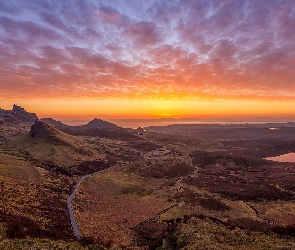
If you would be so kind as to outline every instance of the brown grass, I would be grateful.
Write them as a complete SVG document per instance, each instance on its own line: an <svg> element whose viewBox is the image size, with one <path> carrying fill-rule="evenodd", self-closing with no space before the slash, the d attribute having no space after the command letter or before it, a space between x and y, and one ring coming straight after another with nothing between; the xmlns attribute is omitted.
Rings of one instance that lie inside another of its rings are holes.
<svg viewBox="0 0 295 250"><path fill-rule="evenodd" d="M279 249L292 250L295 246L295 238L281 237L273 233L267 233L244 230L237 228L230 228L218 222L215 222L207 218L199 218L193 217L185 223L180 223L177 227L172 236L166 241L166 247L173 246L177 249L184 249L188 250L193 249L231 250L240 249L260 250L265 249ZM165 246L160 249L166 249Z"/></svg>
<svg viewBox="0 0 295 250"><path fill-rule="evenodd" d="M158 192L163 184L160 180L148 179L132 174L128 174L114 170L109 170L106 172L100 173L86 180L82 185L78 195L74 202L75 210L82 233L86 236L93 237L98 242L103 242L107 244L123 246L125 247L134 245L137 237L131 229L140 223L151 218L156 218L158 214L163 208L168 207L170 203L165 202L168 199Z"/></svg>

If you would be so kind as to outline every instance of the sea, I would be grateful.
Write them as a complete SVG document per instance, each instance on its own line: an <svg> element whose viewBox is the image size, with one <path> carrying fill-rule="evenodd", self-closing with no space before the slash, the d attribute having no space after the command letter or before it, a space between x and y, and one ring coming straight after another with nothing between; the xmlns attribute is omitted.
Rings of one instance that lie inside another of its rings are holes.
<svg viewBox="0 0 295 250"><path fill-rule="evenodd" d="M231 124L259 124L274 123L278 123L295 122L295 119L277 119L271 118L267 119L259 118L243 120L238 120L225 118L211 119L186 118L177 119L171 118L162 118L160 119L104 119L107 121L115 124L121 127L126 128L151 127L149 126L166 126L176 124L220 124L224 125ZM63 123L71 126L75 126L87 124L90 120L64 120Z"/></svg>

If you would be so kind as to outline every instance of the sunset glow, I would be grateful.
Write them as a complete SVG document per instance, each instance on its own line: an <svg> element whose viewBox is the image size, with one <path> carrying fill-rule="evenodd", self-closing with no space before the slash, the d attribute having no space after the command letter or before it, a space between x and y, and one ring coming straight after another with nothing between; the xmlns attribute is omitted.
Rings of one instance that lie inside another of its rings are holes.
<svg viewBox="0 0 295 250"><path fill-rule="evenodd" d="M146 1L92 0L78 1L0 1L0 109L10 109L14 102L41 117L53 117L59 119L88 119L96 117L107 119L120 118L152 118L171 117L175 118L192 117L206 118L221 117L256 117L260 116L283 117L295 118L295 5L293 1L285 0L258 0L238 1L232 0L166 1L154 0Z"/></svg>

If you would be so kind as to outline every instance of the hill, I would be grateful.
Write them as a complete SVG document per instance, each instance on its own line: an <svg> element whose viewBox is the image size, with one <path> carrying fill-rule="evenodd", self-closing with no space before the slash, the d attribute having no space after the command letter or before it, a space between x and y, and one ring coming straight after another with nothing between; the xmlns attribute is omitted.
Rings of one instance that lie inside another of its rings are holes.
<svg viewBox="0 0 295 250"><path fill-rule="evenodd" d="M112 123L99 119L96 118L91 121L85 125L75 126L70 126L63 123L54 119L50 118L43 118L42 121L46 122L52 125L61 130L66 129L82 130L89 129L115 129L120 128L120 127Z"/></svg>
<svg viewBox="0 0 295 250"><path fill-rule="evenodd" d="M28 159L50 167L54 168L58 171L72 173L76 172L76 168L81 162L85 161L102 160L104 159L103 155L94 151L79 138L76 138L59 130L52 125L40 120L37 120L31 129L29 133L27 133L20 138L12 142L7 146L11 149L16 150Z"/></svg>
<svg viewBox="0 0 295 250"><path fill-rule="evenodd" d="M69 126L61 122L51 118L44 118L40 120L43 121L52 125L57 128L61 130L67 128L71 128L71 126Z"/></svg>
<svg viewBox="0 0 295 250"><path fill-rule="evenodd" d="M112 123L99 119L95 118L87 124L85 125L77 126L74 128L85 129L114 129L119 128L118 126Z"/></svg>
<svg viewBox="0 0 295 250"><path fill-rule="evenodd" d="M35 139L42 139L47 142L52 143L57 143L55 144L62 143L60 144L70 145L74 144L78 142L78 140L73 138L73 137L59 130L55 127L50 124L43 121L38 120L37 119L35 123L31 128L30 133L30 137L28 138Z"/></svg>
<svg viewBox="0 0 295 250"><path fill-rule="evenodd" d="M89 122L88 124L79 126L69 126L51 118L43 118L42 121L50 124L69 135L75 136L84 136L97 137L109 139L114 140L121 140L129 142L131 147L149 151L149 150L157 148L157 146L151 143L144 140L140 137L135 135L124 129L116 125L106 121L99 119L95 119Z"/></svg>

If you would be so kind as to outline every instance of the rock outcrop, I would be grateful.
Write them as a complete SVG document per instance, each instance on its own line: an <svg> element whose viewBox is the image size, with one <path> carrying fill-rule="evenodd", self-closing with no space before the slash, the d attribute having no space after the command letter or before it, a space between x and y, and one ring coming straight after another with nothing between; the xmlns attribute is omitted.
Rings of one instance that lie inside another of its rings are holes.
<svg viewBox="0 0 295 250"><path fill-rule="evenodd" d="M23 108L14 104L12 110L12 115L16 118L22 122L26 123L30 123L33 124L38 118L36 114L34 113L30 113L28 112Z"/></svg>
<svg viewBox="0 0 295 250"><path fill-rule="evenodd" d="M37 117L35 113L30 113L28 112L23 108L19 106L14 104L12 110L8 110L0 109L0 119L5 123L9 125L25 125L32 126L38 117Z"/></svg>
<svg viewBox="0 0 295 250"><path fill-rule="evenodd" d="M19 106L14 104L12 110L5 110L0 108L0 127L1 125L0 137L4 138L9 140L19 136L29 131L31 127L38 118L35 113L30 113L26 111L26 110Z"/></svg>

